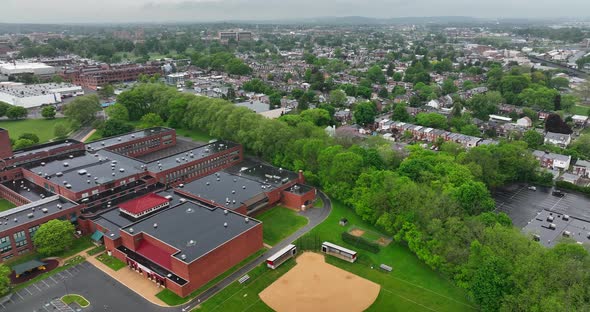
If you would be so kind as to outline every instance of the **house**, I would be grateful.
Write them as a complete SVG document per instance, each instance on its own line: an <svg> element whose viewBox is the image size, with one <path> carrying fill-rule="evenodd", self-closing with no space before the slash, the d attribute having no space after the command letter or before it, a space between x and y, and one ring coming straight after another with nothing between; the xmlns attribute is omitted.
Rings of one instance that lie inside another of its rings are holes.
<svg viewBox="0 0 590 312"><path fill-rule="evenodd" d="M519 126L524 128L528 128L532 127L533 123L531 119L529 117L525 116L525 117L518 119L516 123L518 127Z"/></svg>
<svg viewBox="0 0 590 312"><path fill-rule="evenodd" d="M427 103L426 106L428 106L438 110L439 109L443 106L441 105L440 101L435 99L436 100L432 100Z"/></svg>
<svg viewBox="0 0 590 312"><path fill-rule="evenodd" d="M330 137L334 137L336 133L336 127L334 126L328 126L324 129L325 131Z"/></svg>
<svg viewBox="0 0 590 312"><path fill-rule="evenodd" d="M559 133L547 132L545 135L544 144L549 144L556 145L563 148L567 147L571 142L571 135L569 134L563 134Z"/></svg>
<svg viewBox="0 0 590 312"><path fill-rule="evenodd" d="M568 182L574 184L578 184L576 183L580 180L580 176L566 172L561 176L561 180L565 182Z"/></svg>
<svg viewBox="0 0 590 312"><path fill-rule="evenodd" d="M343 110L335 112L334 117L336 120L343 123L352 120L352 112L349 110L351 109L347 109Z"/></svg>
<svg viewBox="0 0 590 312"><path fill-rule="evenodd" d="M581 177L590 178L590 161L582 160L577 160L575 164L574 163L572 172L577 175Z"/></svg>
<svg viewBox="0 0 590 312"><path fill-rule="evenodd" d="M572 118L572 120L576 126L583 127L585 127L586 126L588 122L588 118L587 116L577 115L573 115Z"/></svg>
<svg viewBox="0 0 590 312"><path fill-rule="evenodd" d="M552 153L536 150L533 152L533 156L540 161L541 167L551 169L558 169L565 170L569 169L570 164L571 160L571 156Z"/></svg>

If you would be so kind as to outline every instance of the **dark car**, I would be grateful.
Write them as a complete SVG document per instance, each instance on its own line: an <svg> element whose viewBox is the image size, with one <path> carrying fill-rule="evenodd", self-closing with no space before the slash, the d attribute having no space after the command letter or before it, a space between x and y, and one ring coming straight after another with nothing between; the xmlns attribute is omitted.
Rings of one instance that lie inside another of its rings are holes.
<svg viewBox="0 0 590 312"><path fill-rule="evenodd" d="M555 196L560 197L564 197L565 195L565 193L559 190L556 190L552 192L552 195Z"/></svg>

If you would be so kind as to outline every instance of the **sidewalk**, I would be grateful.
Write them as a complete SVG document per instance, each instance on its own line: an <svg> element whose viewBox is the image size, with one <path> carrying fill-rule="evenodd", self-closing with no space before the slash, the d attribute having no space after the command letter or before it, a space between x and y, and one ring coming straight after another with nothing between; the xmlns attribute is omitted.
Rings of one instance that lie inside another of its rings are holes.
<svg viewBox="0 0 590 312"><path fill-rule="evenodd" d="M159 288L152 282L143 276L133 271L126 266L118 271L113 270L98 260L97 261L96 256L89 256L85 259L91 264L142 297L153 304L162 307L170 307L158 298L155 295L164 289L163 288Z"/></svg>

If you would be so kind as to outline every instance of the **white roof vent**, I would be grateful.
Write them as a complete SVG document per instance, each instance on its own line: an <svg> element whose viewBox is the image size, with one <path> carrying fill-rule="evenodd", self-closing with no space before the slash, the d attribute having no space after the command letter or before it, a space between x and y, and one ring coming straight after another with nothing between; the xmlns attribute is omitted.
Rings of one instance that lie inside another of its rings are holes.
<svg viewBox="0 0 590 312"><path fill-rule="evenodd" d="M68 167L70 165L66 162L64 162L63 165L64 167Z"/></svg>
<svg viewBox="0 0 590 312"><path fill-rule="evenodd" d="M247 223L249 222L249 218L247 216L245 219L246 224Z"/></svg>
<svg viewBox="0 0 590 312"><path fill-rule="evenodd" d="M134 231L134 229L133 228L129 228L128 232L129 230L129 233L133 233Z"/></svg>
<svg viewBox="0 0 590 312"><path fill-rule="evenodd" d="M226 222L224 222L224 227L227 227L228 225L228 223Z"/></svg>
<svg viewBox="0 0 590 312"><path fill-rule="evenodd" d="M125 169L124 168L120 168L119 171L121 172L125 172Z"/></svg>
<svg viewBox="0 0 590 312"><path fill-rule="evenodd" d="M196 246L197 242L194 240L190 240L187 242L187 246L190 247Z"/></svg>
<svg viewBox="0 0 590 312"><path fill-rule="evenodd" d="M28 214L27 215L28 218L33 218L34 216L34 214L32 213L30 213Z"/></svg>
<svg viewBox="0 0 590 312"><path fill-rule="evenodd" d="M187 256L184 254L182 254L181 257L182 260L186 260Z"/></svg>
<svg viewBox="0 0 590 312"><path fill-rule="evenodd" d="M156 224L155 222L153 225L154 228L157 228L158 226L157 222Z"/></svg>
<svg viewBox="0 0 590 312"><path fill-rule="evenodd" d="M179 184L179 187L182 188L184 187L184 184Z"/></svg>
<svg viewBox="0 0 590 312"><path fill-rule="evenodd" d="M180 198L179 201L182 202L186 202L186 199L184 198Z"/></svg>
<svg viewBox="0 0 590 312"><path fill-rule="evenodd" d="M224 215L228 215L228 211L226 208L224 211Z"/></svg>

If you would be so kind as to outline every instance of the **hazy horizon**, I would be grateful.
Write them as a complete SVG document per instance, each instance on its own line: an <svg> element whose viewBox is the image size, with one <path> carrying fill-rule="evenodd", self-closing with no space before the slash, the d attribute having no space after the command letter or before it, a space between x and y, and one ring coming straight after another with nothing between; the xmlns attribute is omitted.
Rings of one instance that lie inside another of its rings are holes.
<svg viewBox="0 0 590 312"><path fill-rule="evenodd" d="M590 12L590 0L562 0L559 6L554 6L555 1L543 0L498 0L494 2L473 4L473 0L449 0L445 1L427 0L404 1L398 0L372 0L368 1L348 0L283 0L277 3L261 0L121 0L86 1L64 0L43 1L35 0L4 0L2 23L117 23L166 22L207 22L241 20L246 21L303 19L307 18L359 16L375 18L456 16L466 16L480 18L559 18L568 17L585 18L589 16L580 16L580 12Z"/></svg>

